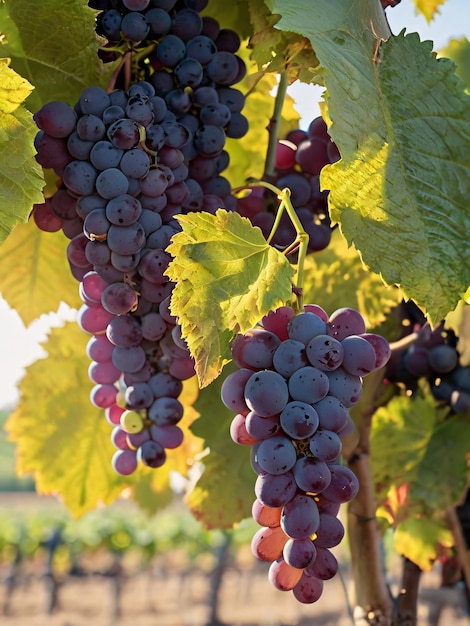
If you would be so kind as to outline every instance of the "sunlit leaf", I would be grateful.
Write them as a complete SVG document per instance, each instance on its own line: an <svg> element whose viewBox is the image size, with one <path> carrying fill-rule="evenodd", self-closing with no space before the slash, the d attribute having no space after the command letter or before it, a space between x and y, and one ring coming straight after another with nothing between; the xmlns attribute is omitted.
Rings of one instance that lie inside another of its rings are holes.
<svg viewBox="0 0 470 626"><path fill-rule="evenodd" d="M58 494L72 513L77 517L94 508L100 503L108 504L117 498L128 485L129 481L117 475L112 468L111 459L115 451L110 439L111 427L106 421L102 412L90 404L89 395L92 385L87 376L89 360L84 350L89 337L72 322L61 328L53 329L45 346L49 358L38 360L28 367L26 374L19 386L21 394L19 406L7 421L6 428L10 438L16 443L17 455L17 470L20 475L30 474L34 476L38 494Z"/></svg>
<svg viewBox="0 0 470 626"><path fill-rule="evenodd" d="M408 492L415 508L423 512L429 509L443 510L448 506L455 504L461 496L466 485L467 473L466 456L470 434L470 423L467 415L456 415L446 418L447 409L436 409L433 398L429 394L423 395L417 393L412 396L399 396L392 399L386 406L377 410L374 416L371 435L371 460L378 496L382 501L386 499L389 488L408 484ZM439 467L439 480L436 482L436 467ZM397 518L402 515L398 511Z"/></svg>
<svg viewBox="0 0 470 626"><path fill-rule="evenodd" d="M210 383L220 372L224 364L231 358L229 345L236 333L248 331L265 313L290 299L294 271L285 256L267 244L259 228L254 228L248 220L233 212L218 210L215 215L207 213L193 213L179 217L183 231L176 234L167 250L174 258L168 269L168 275L176 284L172 294L171 306L173 314L177 316L182 329L182 333L196 362L196 370L201 387Z"/></svg>
<svg viewBox="0 0 470 626"><path fill-rule="evenodd" d="M424 517L412 517L399 524L394 536L394 546L396 551L409 559L418 566L421 570L426 571L430 570L440 553L439 546L448 548L454 545L452 533L442 520L431 519Z"/></svg>
<svg viewBox="0 0 470 626"><path fill-rule="evenodd" d="M9 67L9 59L0 59L0 244L4 241L18 221L26 221L34 202L42 202L42 189L44 182L41 168L34 158L35 151L32 143L37 130L31 115L22 104L33 88L31 84Z"/></svg>
<svg viewBox="0 0 470 626"><path fill-rule="evenodd" d="M0 264L2 268L0 275L0 291L11 307L17 311L26 326L42 314L57 310L61 301L77 308L82 304L79 298L77 281L72 277L66 258L66 248L69 241L62 232L48 233L39 230L32 219L26 224L18 224L0 248Z"/></svg>
<svg viewBox="0 0 470 626"><path fill-rule="evenodd" d="M432 322L438 321L453 309L470 283L470 265L466 251L470 219L468 208L470 188L470 96L465 94L463 84L454 73L454 64L432 52L432 42L420 42L417 34L390 36L380 4L372 1L341 0L333 4L320 0L313 8L304 0L270 0L273 10L284 15L277 27L298 32L309 37L321 63L327 89L328 113L332 123L329 131L342 156L342 160L322 170L322 188L330 189L329 204L332 219L338 222L348 241L359 250L365 263L388 283L400 285L404 293L425 308ZM310 8L308 22L303 18L308 4Z"/></svg>
<svg viewBox="0 0 470 626"><path fill-rule="evenodd" d="M439 54L445 57L452 59L456 64L456 73L465 83L467 91L470 90L470 41L465 37L459 40L452 39L444 49L439 50Z"/></svg>

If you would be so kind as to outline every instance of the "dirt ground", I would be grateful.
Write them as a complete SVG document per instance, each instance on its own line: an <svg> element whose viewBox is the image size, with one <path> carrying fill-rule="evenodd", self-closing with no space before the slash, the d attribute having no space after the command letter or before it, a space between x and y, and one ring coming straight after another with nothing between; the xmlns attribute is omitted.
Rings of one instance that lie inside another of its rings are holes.
<svg viewBox="0 0 470 626"><path fill-rule="evenodd" d="M225 569L221 584L216 616L211 611L211 563L200 562L197 568L188 569L181 555L172 555L156 560L152 568L142 572L136 562L124 562L122 581L99 574L105 570L95 560L85 564L85 571L95 574L74 578L63 573L57 594L57 609L48 615L47 608L50 597L48 579L41 575L43 564L25 564L7 604L7 569L0 566L0 626L205 626L221 624L228 626L352 626L352 620L348 613L346 595L350 593L348 565L341 562L341 575L325 583L323 596L315 605L303 605L297 602L290 592L281 592L272 587L267 578L267 564L258 562L253 558L247 545L247 550L241 549ZM418 626L470 626L470 620L464 613L463 589L443 590L439 588L439 572L437 568L423 576ZM429 618L438 607L442 609L439 621ZM390 581L393 594L397 592L397 580Z"/></svg>

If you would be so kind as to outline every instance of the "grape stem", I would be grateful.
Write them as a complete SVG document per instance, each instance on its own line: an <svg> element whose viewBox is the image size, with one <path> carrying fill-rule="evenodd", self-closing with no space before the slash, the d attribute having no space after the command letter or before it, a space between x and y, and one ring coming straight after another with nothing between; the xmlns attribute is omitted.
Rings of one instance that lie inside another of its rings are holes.
<svg viewBox="0 0 470 626"><path fill-rule="evenodd" d="M305 261L307 254L309 239L309 235L304 229L290 199L291 193L289 188L280 189L268 181L262 180L232 190L235 194L243 189L249 189L257 187L263 187L275 193L280 201L276 214L275 220L267 240L268 245L271 242L278 228L284 211L286 212L296 231L296 238L283 252L286 256L298 249L298 255L296 281L293 290L296 296L299 310L303 310L303 297L304 269Z"/></svg>
<svg viewBox="0 0 470 626"><path fill-rule="evenodd" d="M124 67L126 91L130 82L131 55L131 51L129 50L125 52L116 68L113 72L111 76L108 84L107 91L109 93L115 89L116 83L119 76Z"/></svg>
<svg viewBox="0 0 470 626"><path fill-rule="evenodd" d="M279 135L279 128L281 116L288 85L287 72L281 72L280 74L278 87L275 99L273 114L269 121L267 128L268 134L268 144L263 178L270 180L275 179L276 175L275 166L277 143Z"/></svg>

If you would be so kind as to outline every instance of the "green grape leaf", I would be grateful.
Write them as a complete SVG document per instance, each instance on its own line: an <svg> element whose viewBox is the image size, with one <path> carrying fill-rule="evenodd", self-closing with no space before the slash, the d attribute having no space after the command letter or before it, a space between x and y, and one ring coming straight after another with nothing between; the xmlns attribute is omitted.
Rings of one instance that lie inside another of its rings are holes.
<svg viewBox="0 0 470 626"><path fill-rule="evenodd" d="M253 34L250 39L249 46L252 50L251 58L256 62L260 70L271 72L286 72L290 84L298 79L306 83L312 82L316 77L316 71L318 67L318 61L312 48L310 41L294 32L283 32L275 27L282 16L271 13L265 3L255 0L249 0L249 8L250 18L253 28Z"/></svg>
<svg viewBox="0 0 470 626"><path fill-rule="evenodd" d="M336 228L332 234L330 243L326 249L317 253L308 255L305 269L304 303L316 303L323 307L330 316L338 308L343 307L345 302L350 306L358 310L364 318L369 329L375 328L386 320L389 313L404 297L399 288L385 285L380 276L367 270L354 246L348 247L345 239Z"/></svg>
<svg viewBox="0 0 470 626"><path fill-rule="evenodd" d="M461 496L466 484L467 470L466 457L470 435L470 426L468 415L458 414L447 418L448 409L437 409L430 393L416 393L411 396L396 396L384 407L379 408L374 415L371 434L371 461L378 498L385 504L390 490L402 486L406 487L407 497L400 508L394 511L393 516L399 521L408 515L410 508L421 513L431 510L443 510L448 506L455 504ZM436 467L439 467L439 479L436 483Z"/></svg>
<svg viewBox="0 0 470 626"><path fill-rule="evenodd" d="M468 465L466 459L469 450L470 432L469 413L455 415L441 423L437 423L426 446L425 452L417 468L416 476L410 487L410 498L414 501L425 503L427 507L437 510L441 510L447 505L453 505L461 498L467 484L467 471ZM436 469L437 463L439 468L439 488L436 490Z"/></svg>
<svg viewBox="0 0 470 626"><path fill-rule="evenodd" d="M251 467L249 446L241 446L234 443L230 436L230 425L234 415L221 401L220 393L223 382L220 377L202 390L194 407L201 416L192 424L192 432L203 439L206 447L206 454L200 456L204 470L191 491L186 495L186 501L194 516L207 528L230 528L243 519L251 515L252 497L255 475ZM227 375L237 368L231 363L223 370Z"/></svg>
<svg viewBox="0 0 470 626"><path fill-rule="evenodd" d="M452 533L442 520L438 520L433 518L416 516L408 519L399 524L394 534L394 546L397 553L403 555L409 559L424 571L429 571L432 567L436 559L442 553L442 547L449 548L454 545Z"/></svg>
<svg viewBox="0 0 470 626"><path fill-rule="evenodd" d="M17 311L26 326L43 313L57 310L61 301L78 308L82 304L78 292L78 284L71 274L66 258L66 248L69 241L62 232L48 233L39 230L32 219L26 224L18 224L0 248L0 264L2 268L0 275L0 291L11 307Z"/></svg>
<svg viewBox="0 0 470 626"><path fill-rule="evenodd" d="M465 83L468 92L470 89L470 41L465 37L459 40L452 39L445 48L439 51L439 55L449 58L456 63L456 73Z"/></svg>
<svg viewBox="0 0 470 626"><path fill-rule="evenodd" d="M27 0L10 0L6 3L0 3L0 31L3 35L2 50L4 55L11 57L11 67L31 82L36 88L26 103L31 111L37 110L44 104L52 100L61 100L73 105L85 87L95 84L103 84L112 68L106 70L96 54L99 44L94 32L96 13L88 8L83 0L71 0L65 3L61 0L41 0L41 2L31 2Z"/></svg>
<svg viewBox="0 0 470 626"><path fill-rule="evenodd" d="M286 257L267 243L259 229L252 226L249 220L234 212L219 209L215 215L203 212L177 216L183 230L174 236L167 250L174 258L167 271L168 277L176 283L171 300L171 314L176 315L181 326L183 336L195 361L196 371L200 386L204 387L218 376L222 368L231 358L229 344L237 333L246 331L272 309L276 308L290 299L294 271Z"/></svg>
<svg viewBox="0 0 470 626"><path fill-rule="evenodd" d="M44 347L48 354L48 358L39 360L30 365L19 386L21 395L18 407L8 420L5 426L11 440L16 443L17 455L17 471L20 475L33 474L39 494L58 494L72 513L78 517L93 509L100 503L108 504L117 498L129 484L129 480L117 475L111 467L111 458L115 451L110 439L111 428L102 412L90 404L89 395L92 386L87 375L89 361L84 349L89 338L75 323L67 323L64 327L53 329Z"/></svg>
<svg viewBox="0 0 470 626"><path fill-rule="evenodd" d="M428 23L432 21L436 14L439 14L439 6L445 3L447 0L414 0L417 12L421 13L424 16Z"/></svg>
<svg viewBox="0 0 470 626"><path fill-rule="evenodd" d="M438 321L454 308L470 283L470 265L466 251L470 219L467 206L470 192L470 97L466 94L450 60L435 57L431 42L420 42L418 34L391 36L380 5L374 1L340 0L334 4L321 0L312 8L305 0L270 0L273 10L284 15L276 27L298 32L309 37L321 65L327 89L328 113L331 123L329 131L343 158L322 170L321 181L323 189L330 189L329 204L332 220L338 222L349 243L354 243L366 265L382 276L387 283L399 285L407 297L412 298L425 310L431 322ZM308 6L311 19L303 20Z"/></svg>
<svg viewBox="0 0 470 626"><path fill-rule="evenodd" d="M41 168L34 158L35 152L33 143L37 128L30 113L21 105L34 87L9 67L10 60L3 58L0 62L0 244L5 240L19 220L26 221L33 205L42 201L42 189L44 182Z"/></svg>

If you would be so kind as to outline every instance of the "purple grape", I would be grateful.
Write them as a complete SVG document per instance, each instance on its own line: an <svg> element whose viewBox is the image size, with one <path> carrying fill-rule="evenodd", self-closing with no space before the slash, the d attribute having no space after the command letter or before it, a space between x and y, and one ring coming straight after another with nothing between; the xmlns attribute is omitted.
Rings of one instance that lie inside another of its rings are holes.
<svg viewBox="0 0 470 626"><path fill-rule="evenodd" d="M315 336L326 334L326 324L319 316L314 313L309 312L305 312L297 315L289 320L288 325L288 334L289 338L301 342L306 346Z"/></svg>
<svg viewBox="0 0 470 626"><path fill-rule="evenodd" d="M296 494L289 502L284 505L281 517L281 526L284 531L290 538L297 539L303 539L309 537L319 529L320 517L316 503L313 497L305 494Z"/></svg>
<svg viewBox="0 0 470 626"><path fill-rule="evenodd" d="M340 438L335 432L326 430L319 430L311 437L309 444L309 448L314 457L320 460L328 463L334 461L339 455L341 453L342 445Z"/></svg>
<svg viewBox="0 0 470 626"><path fill-rule="evenodd" d="M303 569L311 565L315 561L316 555L316 548L312 540L308 537L301 539L289 539L286 543L283 549L283 556L286 562L292 567Z"/></svg>
<svg viewBox="0 0 470 626"><path fill-rule="evenodd" d="M59 138L65 138L72 133L75 129L77 118L75 111L67 104L59 101L52 101L42 106L42 108L33 115L33 118L39 128L47 133L50 137Z"/></svg>
<svg viewBox="0 0 470 626"><path fill-rule="evenodd" d="M143 464L149 467L156 468L160 467L166 462L166 454L163 447L158 442L151 440L147 440L138 448L137 455L138 459L142 461Z"/></svg>
<svg viewBox="0 0 470 626"><path fill-rule="evenodd" d="M327 488L331 481L331 473L328 465L324 462L309 456L305 456L298 459L292 471L297 485L302 491L317 494L322 492Z"/></svg>
<svg viewBox="0 0 470 626"><path fill-rule="evenodd" d="M304 402L297 401L293 401L288 403L280 415L280 421L282 428L287 435L293 439L306 439L312 436L318 428L319 420L316 410L311 405Z"/></svg>
<svg viewBox="0 0 470 626"><path fill-rule="evenodd" d="M281 435L276 435L261 442L257 449L255 460L259 465L263 471L272 474L283 474L292 468L296 462L296 451L290 439Z"/></svg>
<svg viewBox="0 0 470 626"><path fill-rule="evenodd" d="M280 413L285 407L289 399L289 391L285 380L279 373L269 370L261 370L263 371L253 373L248 380L245 387L245 401L250 410L254 411L263 417L266 417Z"/></svg>
<svg viewBox="0 0 470 626"><path fill-rule="evenodd" d="M349 373L356 376L364 376L375 370L376 358L376 354L374 349L370 342L359 336L349 336L342 340L341 345L343 346L344 352L342 367Z"/></svg>
<svg viewBox="0 0 470 626"><path fill-rule="evenodd" d="M332 371L338 368L343 363L344 348L341 342L327 335L317 335L310 340L306 347L306 354L309 361L313 366L323 371Z"/></svg>
<svg viewBox="0 0 470 626"><path fill-rule="evenodd" d="M289 379L288 384L289 392L292 399L312 404L319 401L327 395L329 390L329 380L327 375L320 370L312 366L306 366L295 371Z"/></svg>
<svg viewBox="0 0 470 626"><path fill-rule="evenodd" d="M294 496L296 492L296 484L292 472L290 471L283 474L273 475L264 472L257 477L255 485L255 495L265 506L276 507L283 506L289 502Z"/></svg>
<svg viewBox="0 0 470 626"><path fill-rule="evenodd" d="M115 472L118 474L125 476L132 474L137 468L137 456L135 451L130 449L126 450L120 450L116 451L112 458L112 466Z"/></svg>

